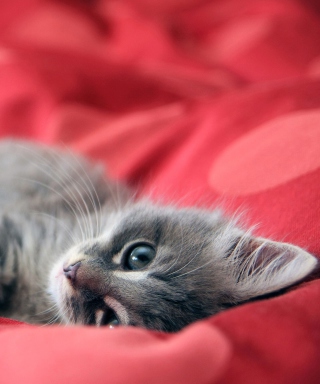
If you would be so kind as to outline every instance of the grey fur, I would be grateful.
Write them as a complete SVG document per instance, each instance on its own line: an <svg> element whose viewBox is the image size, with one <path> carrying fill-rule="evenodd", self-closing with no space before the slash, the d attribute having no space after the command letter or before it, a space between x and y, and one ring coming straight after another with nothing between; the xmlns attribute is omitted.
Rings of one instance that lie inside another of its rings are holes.
<svg viewBox="0 0 320 384"><path fill-rule="evenodd" d="M23 142L3 141L0 146L0 315L34 323L101 324L108 314L115 314L121 324L140 326L158 330L175 331L194 321L211 315L252 298L284 288L306 277L316 267L316 259L298 247L256 238L217 211L212 212L191 208L162 207L146 200L136 201L132 193L123 186L106 179L102 167L91 165L85 160L67 152L58 151ZM156 251L155 259L143 270L133 271L125 269L126 254L133 244L151 244ZM62 269L79 262L76 280L69 281Z"/></svg>

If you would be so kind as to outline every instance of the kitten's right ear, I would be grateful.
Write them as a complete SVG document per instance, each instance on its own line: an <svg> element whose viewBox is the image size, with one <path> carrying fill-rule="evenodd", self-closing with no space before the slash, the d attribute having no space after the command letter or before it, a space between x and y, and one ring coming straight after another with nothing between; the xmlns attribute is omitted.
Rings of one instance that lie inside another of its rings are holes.
<svg viewBox="0 0 320 384"><path fill-rule="evenodd" d="M260 296L283 289L300 281L312 272L316 268L318 261L315 257L298 247L290 244L271 241L261 238L250 237L241 239L235 248L229 258L230 263L229 266L232 271L232 277L235 284L235 293L241 302L254 297Z"/></svg>

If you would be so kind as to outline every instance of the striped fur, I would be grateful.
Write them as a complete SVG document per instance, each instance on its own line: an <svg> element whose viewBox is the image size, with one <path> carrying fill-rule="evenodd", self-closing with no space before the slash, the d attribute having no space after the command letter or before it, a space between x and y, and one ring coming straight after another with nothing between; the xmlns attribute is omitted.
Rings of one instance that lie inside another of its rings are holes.
<svg viewBox="0 0 320 384"><path fill-rule="evenodd" d="M175 331L194 321L256 297L276 291L300 281L314 269L317 263L315 258L300 248L291 245L253 237L249 231L245 231L233 220L226 219L220 212L188 208L163 207L145 200L137 201L127 188L105 178L103 168L65 151L54 150L23 142L4 141L0 146L0 315L35 323L51 323L103 325L118 323L168 331ZM142 270L129 270L125 267L128 251L136 244L149 244L157 252L154 260ZM63 269L76 263L80 265L73 280L68 279Z"/></svg>

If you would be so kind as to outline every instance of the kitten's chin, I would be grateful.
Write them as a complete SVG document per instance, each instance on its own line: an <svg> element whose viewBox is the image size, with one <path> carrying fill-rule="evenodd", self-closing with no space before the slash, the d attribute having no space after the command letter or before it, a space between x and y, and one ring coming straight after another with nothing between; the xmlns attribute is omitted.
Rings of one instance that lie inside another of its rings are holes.
<svg viewBox="0 0 320 384"><path fill-rule="evenodd" d="M70 287L64 275L63 266L63 261L61 258L54 266L51 271L49 277L48 292L54 303L57 307L61 318L63 323L70 323L70 319L67 316L67 312L64 303L66 299L66 294L70 288Z"/></svg>
<svg viewBox="0 0 320 384"><path fill-rule="evenodd" d="M51 271L49 277L49 285L48 290L50 294L56 303L58 303L60 294L60 287L62 283L63 279L63 271L61 262L57 262L54 266Z"/></svg>

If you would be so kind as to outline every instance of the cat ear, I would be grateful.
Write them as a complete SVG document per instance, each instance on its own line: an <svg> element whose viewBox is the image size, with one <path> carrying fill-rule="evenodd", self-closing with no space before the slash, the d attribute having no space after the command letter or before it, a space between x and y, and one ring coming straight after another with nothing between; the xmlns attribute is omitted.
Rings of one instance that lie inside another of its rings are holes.
<svg viewBox="0 0 320 384"><path fill-rule="evenodd" d="M247 300L251 298L267 294L289 286L301 280L314 270L318 262L316 258L307 252L300 248L291 244L275 242L261 238L248 238L243 241L240 241L231 254L231 268L236 286L235 288L239 300Z"/></svg>

